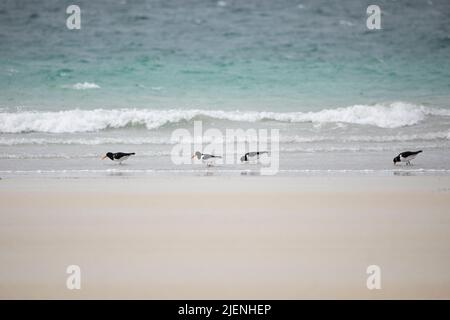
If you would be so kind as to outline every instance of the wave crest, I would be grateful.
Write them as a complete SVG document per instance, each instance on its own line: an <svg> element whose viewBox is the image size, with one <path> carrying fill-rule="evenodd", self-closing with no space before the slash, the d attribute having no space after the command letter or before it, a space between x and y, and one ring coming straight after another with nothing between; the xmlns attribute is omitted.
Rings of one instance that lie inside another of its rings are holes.
<svg viewBox="0 0 450 320"><path fill-rule="evenodd" d="M206 118L239 122L247 122L272 121L296 123L310 122L317 123L344 123L375 126L383 128L394 128L413 125L422 121L429 115L450 116L450 111L398 102L388 105L358 105L334 109L326 109L316 112L274 112L206 110L193 109L185 110L174 109L170 110L126 109L118 109L108 110L104 109L86 110L77 109L55 112L24 111L18 112L0 112L0 133L40 132L53 133L67 133L99 131L111 128L122 128L132 126L143 126L150 130L159 128L167 124L175 124L202 118Z"/></svg>
<svg viewBox="0 0 450 320"><path fill-rule="evenodd" d="M98 89L101 87L95 83L84 82L82 83L77 83L72 86L73 89L80 90L94 89Z"/></svg>
<svg viewBox="0 0 450 320"><path fill-rule="evenodd" d="M172 145L180 143L180 142L169 137L143 137L104 137L82 138L64 138L48 137L44 138L22 137L0 137L0 146L29 145ZM450 131L439 131L437 132L430 132L419 134L404 135L368 136L364 135L338 136L284 136L279 137L279 142L285 144L312 143L322 142L353 143L361 142L365 143L376 142L374 143L395 142L430 141L441 140L450 140ZM200 138L187 138L182 141L185 143L234 143L236 139L240 142L258 142L257 138L252 136L240 137L226 137L218 138L205 136ZM271 140L267 139L268 143Z"/></svg>

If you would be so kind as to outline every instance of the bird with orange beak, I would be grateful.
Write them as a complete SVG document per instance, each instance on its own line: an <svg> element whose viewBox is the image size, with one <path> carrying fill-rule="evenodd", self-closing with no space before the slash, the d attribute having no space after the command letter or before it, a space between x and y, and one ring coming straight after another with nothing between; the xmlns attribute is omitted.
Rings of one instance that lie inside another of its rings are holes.
<svg viewBox="0 0 450 320"><path fill-rule="evenodd" d="M115 153L109 152L101 158L103 160L107 158L115 162L117 162L120 164L122 164L122 162L128 159L131 155L135 155L135 153L127 153L119 152Z"/></svg>
<svg viewBox="0 0 450 320"><path fill-rule="evenodd" d="M204 154L198 151L197 151L192 155L191 159L197 158L198 160L202 160L202 163L204 163L209 167L214 165L216 159L221 158L222 158L221 156L217 156L208 154Z"/></svg>

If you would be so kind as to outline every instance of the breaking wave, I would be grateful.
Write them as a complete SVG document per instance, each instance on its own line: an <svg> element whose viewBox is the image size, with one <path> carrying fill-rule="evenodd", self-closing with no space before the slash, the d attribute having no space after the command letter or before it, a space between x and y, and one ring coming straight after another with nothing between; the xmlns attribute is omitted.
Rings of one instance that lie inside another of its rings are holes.
<svg viewBox="0 0 450 320"><path fill-rule="evenodd" d="M29 145L131 145L173 145L181 142L174 140L169 137L122 137L118 138L114 137L76 138L65 138L47 137L43 138L27 137L9 137L5 136L0 138L0 146ZM387 135L381 135L367 136L363 135L337 136L279 136L279 143L289 144L324 142L335 142L339 143L356 142L368 143L373 142L377 143L390 142L434 141L439 140L450 140L450 131L439 131L435 132L430 132L419 134ZM242 142L258 142L258 138L250 136L242 137L231 137L217 138L205 136L202 140L193 138L184 140L183 143L234 143L235 141ZM272 139L266 139L267 143Z"/></svg>
<svg viewBox="0 0 450 320"><path fill-rule="evenodd" d="M205 118L250 123L264 121L271 121L293 123L301 123L308 122L321 124L326 123L342 123L377 126L383 128L395 128L414 125L432 115L450 117L450 110L433 108L399 102L388 105L358 105L334 109L326 109L316 112L275 112L204 110L196 109L182 110L178 109L166 110L132 109L118 109L108 110L104 109L86 110L77 109L55 112L22 111L16 112L0 112L0 133L40 132L49 133L65 133L88 132L138 126L144 127L150 130L159 128L169 124L177 124Z"/></svg>
<svg viewBox="0 0 450 320"><path fill-rule="evenodd" d="M94 83L84 82L82 83L77 83L72 86L73 89L80 90L95 89L99 89L100 87L100 86Z"/></svg>

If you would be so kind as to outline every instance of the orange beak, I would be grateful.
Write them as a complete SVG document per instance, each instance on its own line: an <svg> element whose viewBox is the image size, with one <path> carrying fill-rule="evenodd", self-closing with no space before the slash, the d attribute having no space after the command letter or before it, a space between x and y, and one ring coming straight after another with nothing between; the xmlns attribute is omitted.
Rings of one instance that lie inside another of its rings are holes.
<svg viewBox="0 0 450 320"><path fill-rule="evenodd" d="M101 160L104 160L107 156L106 155L102 157Z"/></svg>

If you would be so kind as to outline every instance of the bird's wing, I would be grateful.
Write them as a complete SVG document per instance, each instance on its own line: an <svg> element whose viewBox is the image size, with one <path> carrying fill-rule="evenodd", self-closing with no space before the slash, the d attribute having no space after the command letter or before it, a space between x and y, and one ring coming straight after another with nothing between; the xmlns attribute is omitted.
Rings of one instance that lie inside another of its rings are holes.
<svg viewBox="0 0 450 320"><path fill-rule="evenodd" d="M115 159L119 159L126 156L134 155L134 153L129 153L117 152L119 153L115 153L114 156Z"/></svg>
<svg viewBox="0 0 450 320"><path fill-rule="evenodd" d="M407 151L400 154L400 155L405 158L415 155L419 154L422 151L417 151L413 152L411 151Z"/></svg>
<svg viewBox="0 0 450 320"><path fill-rule="evenodd" d="M253 157L259 155L265 154L269 152L265 151L257 151L255 152L250 152L249 151L248 156Z"/></svg>
<svg viewBox="0 0 450 320"><path fill-rule="evenodd" d="M203 155L203 160L211 159L212 158L220 158L222 157L208 154L203 154L202 157Z"/></svg>

